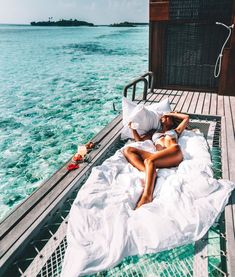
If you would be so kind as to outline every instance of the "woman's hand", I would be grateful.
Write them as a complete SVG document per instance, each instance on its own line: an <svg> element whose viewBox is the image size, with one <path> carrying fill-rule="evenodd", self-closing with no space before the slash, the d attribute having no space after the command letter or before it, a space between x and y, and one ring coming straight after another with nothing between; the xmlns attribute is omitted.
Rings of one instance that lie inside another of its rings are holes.
<svg viewBox="0 0 235 277"><path fill-rule="evenodd" d="M131 120L128 124L128 126L131 130L132 129L131 124L132 123Z"/></svg>

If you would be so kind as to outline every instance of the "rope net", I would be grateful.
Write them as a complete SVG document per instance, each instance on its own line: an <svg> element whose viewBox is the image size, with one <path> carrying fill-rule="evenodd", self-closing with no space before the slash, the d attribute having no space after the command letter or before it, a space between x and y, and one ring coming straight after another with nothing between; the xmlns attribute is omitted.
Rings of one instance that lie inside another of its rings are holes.
<svg viewBox="0 0 235 277"><path fill-rule="evenodd" d="M55 277L60 275L64 256L67 245L66 236L66 232L67 216L71 206L77 194L78 188L72 194L64 203L64 205L53 216L52 223L45 225L37 240L31 241L30 247L21 255L22 259L18 259L11 268L7 276L35 276L46 277L51 276ZM113 268L93 275L93 277L108 276L129 276L148 277L159 276L163 277L172 276L180 277L185 276L193 276L197 261L195 261L195 244L191 244L154 254L148 254L140 256L133 256L125 258L120 264ZM208 276L226 276L224 265L224 259L227 257L223 248L225 238L224 229L223 214L220 220L213 225L209 231L207 237L202 239L206 240L207 248L207 254L202 257L208 269ZM199 128L205 135L210 148L213 165L214 177L219 179L222 175L221 164L221 141L220 136L221 128L219 119L210 120L206 120L205 116L196 116L191 123L191 128ZM105 158L111 155L118 149L123 146L123 142L121 142L109 152Z"/></svg>

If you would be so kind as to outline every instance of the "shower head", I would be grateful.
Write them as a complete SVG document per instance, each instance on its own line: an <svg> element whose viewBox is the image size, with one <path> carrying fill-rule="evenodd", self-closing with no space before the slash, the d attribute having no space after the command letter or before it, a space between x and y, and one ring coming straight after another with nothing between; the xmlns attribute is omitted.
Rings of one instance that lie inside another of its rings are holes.
<svg viewBox="0 0 235 277"><path fill-rule="evenodd" d="M225 24L220 22L216 22L217 25L221 25L228 29L230 29L234 28L234 24L230 25L232 26L228 26Z"/></svg>

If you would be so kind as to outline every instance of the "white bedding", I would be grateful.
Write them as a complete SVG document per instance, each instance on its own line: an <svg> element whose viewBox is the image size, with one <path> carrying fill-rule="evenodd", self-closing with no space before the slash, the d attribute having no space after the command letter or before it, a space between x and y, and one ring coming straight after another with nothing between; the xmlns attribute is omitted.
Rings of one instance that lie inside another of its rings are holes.
<svg viewBox="0 0 235 277"><path fill-rule="evenodd" d="M154 192L154 199L152 203L147 204L136 210L134 208L143 190L142 184L144 175L127 162L123 154L123 147L101 165L92 169L91 175L78 193L70 211L67 235L68 244L62 270L62 277L75 277L98 272L117 265L124 257L132 255L158 252L195 241L203 237L203 236L223 210L235 185L227 180L216 180L212 178L211 161L206 141L199 131L185 131L178 140L184 155L184 160L177 168L163 169L158 170L158 176ZM155 149L150 140L132 143L130 144L154 153Z"/></svg>

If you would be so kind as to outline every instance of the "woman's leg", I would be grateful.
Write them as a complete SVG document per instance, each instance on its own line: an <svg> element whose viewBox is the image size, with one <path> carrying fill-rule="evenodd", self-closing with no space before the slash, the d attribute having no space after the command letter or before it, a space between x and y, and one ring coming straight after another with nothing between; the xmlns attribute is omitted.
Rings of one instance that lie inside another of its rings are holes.
<svg viewBox="0 0 235 277"><path fill-rule="evenodd" d="M148 158L144 160L145 168L145 181L143 194L141 196L137 204L136 208L138 208L142 205L147 203L152 202L154 186L156 179L157 175L156 171L156 167L153 162L149 162Z"/></svg>
<svg viewBox="0 0 235 277"><path fill-rule="evenodd" d="M153 154L149 157L144 160L144 164L146 169L146 180L144 189L143 193L138 202L136 208L138 208L142 205L148 203L152 201L154 186L155 181L157 176L156 172L156 168L164 168L178 166L181 161L183 160L183 156L179 146L178 145L174 145L170 147Z"/></svg>
<svg viewBox="0 0 235 277"><path fill-rule="evenodd" d="M129 146L124 149L124 155L129 162L135 167L139 170L141 171L145 171L145 167L144 160L150 157L151 155L151 153L134 147Z"/></svg>

